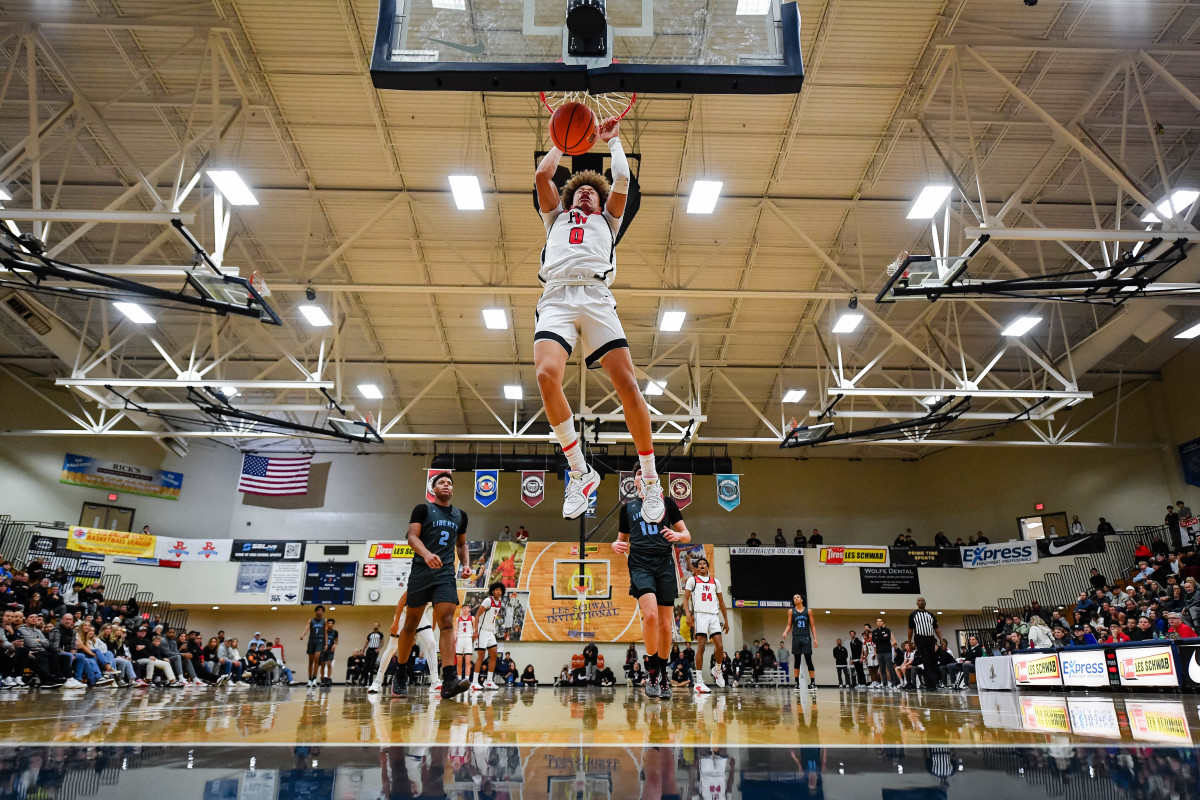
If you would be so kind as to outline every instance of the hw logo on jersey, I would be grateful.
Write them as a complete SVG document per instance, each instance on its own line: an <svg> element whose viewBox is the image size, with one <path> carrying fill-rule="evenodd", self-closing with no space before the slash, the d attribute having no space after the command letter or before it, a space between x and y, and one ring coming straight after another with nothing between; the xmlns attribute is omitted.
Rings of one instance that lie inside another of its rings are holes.
<svg viewBox="0 0 1200 800"><path fill-rule="evenodd" d="M670 495L675 501L678 507L682 509L688 506L692 499L692 473L669 473L668 480Z"/></svg>
<svg viewBox="0 0 1200 800"><path fill-rule="evenodd" d="M488 470L475 470L475 499L481 506L488 507L497 499L498 491L498 470L492 469Z"/></svg>
<svg viewBox="0 0 1200 800"><path fill-rule="evenodd" d="M740 504L740 474L717 474L716 483L718 502L721 507L730 512Z"/></svg>
<svg viewBox="0 0 1200 800"><path fill-rule="evenodd" d="M545 471L521 471L521 499L528 507L533 508L540 504L544 498L545 482Z"/></svg>

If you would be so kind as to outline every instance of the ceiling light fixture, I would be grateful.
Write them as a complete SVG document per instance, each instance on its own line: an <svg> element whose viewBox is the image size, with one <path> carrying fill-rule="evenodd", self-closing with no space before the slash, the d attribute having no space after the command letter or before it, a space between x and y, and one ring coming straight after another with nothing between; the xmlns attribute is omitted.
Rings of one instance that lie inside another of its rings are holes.
<svg viewBox="0 0 1200 800"><path fill-rule="evenodd" d="M11 195L4 189L0 188L0 201L6 201L11 200Z"/></svg>
<svg viewBox="0 0 1200 800"><path fill-rule="evenodd" d="M331 321L324 311L319 306L311 305L302 305L297 308L310 325L314 327L327 327L332 325Z"/></svg>
<svg viewBox="0 0 1200 800"><path fill-rule="evenodd" d="M220 394L227 399L237 396L239 394L239 390L233 386L222 386L219 390Z"/></svg>
<svg viewBox="0 0 1200 800"><path fill-rule="evenodd" d="M740 16L755 15L764 15L770 8L770 0L738 0L736 8L735 14Z"/></svg>
<svg viewBox="0 0 1200 800"><path fill-rule="evenodd" d="M1200 337L1200 323L1188 328L1175 335L1175 339L1192 339Z"/></svg>
<svg viewBox="0 0 1200 800"><path fill-rule="evenodd" d="M482 312L486 328L494 330L503 330L508 328L508 321L506 311L499 308L484 308Z"/></svg>
<svg viewBox="0 0 1200 800"><path fill-rule="evenodd" d="M806 390L800 389L792 389L785 393L782 399L782 403L799 403L806 394Z"/></svg>
<svg viewBox="0 0 1200 800"><path fill-rule="evenodd" d="M383 395L378 385L367 383L357 385L357 387L360 393L364 398L373 399L382 399Z"/></svg>
<svg viewBox="0 0 1200 800"><path fill-rule="evenodd" d="M832 330L834 334L850 333L857 329L864 317L862 313L844 312L837 320Z"/></svg>
<svg viewBox="0 0 1200 800"><path fill-rule="evenodd" d="M503 388L505 398L509 400L519 400L523 399L523 389L521 385L505 385Z"/></svg>
<svg viewBox="0 0 1200 800"><path fill-rule="evenodd" d="M708 214L713 213L723 185L723 181L698 180L694 183L686 211L690 214Z"/></svg>
<svg viewBox="0 0 1200 800"><path fill-rule="evenodd" d="M456 205L459 210L484 210L484 203L478 178L472 175L450 175L449 180Z"/></svg>
<svg viewBox="0 0 1200 800"><path fill-rule="evenodd" d="M1026 316L1022 316L1010 323L1002 332L1002 336L1009 337L1018 337L1027 333L1039 323L1042 321L1042 317Z"/></svg>
<svg viewBox="0 0 1200 800"><path fill-rule="evenodd" d="M1159 203L1157 207L1159 214L1168 215L1177 218L1187 210L1200 196L1200 191L1192 189L1176 189L1170 196ZM1158 223L1162 221L1159 216L1152 212L1148 212L1141 218L1141 222Z"/></svg>
<svg viewBox="0 0 1200 800"><path fill-rule="evenodd" d="M663 395L666 384L666 381L649 380L646 387L645 394L648 395Z"/></svg>
<svg viewBox="0 0 1200 800"><path fill-rule="evenodd" d="M907 215L907 219L931 219L948 197L953 187L948 185L928 185L921 191Z"/></svg>
<svg viewBox="0 0 1200 800"><path fill-rule="evenodd" d="M256 197L237 171L231 170L208 170L207 174L228 203L235 206L258 205Z"/></svg>
<svg viewBox="0 0 1200 800"><path fill-rule="evenodd" d="M156 321L143 307L136 303L130 302L114 302L113 306L131 321L138 324L152 324Z"/></svg>
<svg viewBox="0 0 1200 800"><path fill-rule="evenodd" d="M664 311L660 323L659 330L666 332L677 332L681 330L686 317L686 312L682 311Z"/></svg>

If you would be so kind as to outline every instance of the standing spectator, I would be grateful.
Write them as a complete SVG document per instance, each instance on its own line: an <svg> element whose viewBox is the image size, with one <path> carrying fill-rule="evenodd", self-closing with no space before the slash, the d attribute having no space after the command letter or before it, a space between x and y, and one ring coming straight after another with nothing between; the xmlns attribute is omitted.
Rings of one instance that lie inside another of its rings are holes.
<svg viewBox="0 0 1200 800"><path fill-rule="evenodd" d="M759 540L756 533L752 532L749 538L745 541L746 546L753 547L757 547L761 546L761 540Z"/></svg>
<svg viewBox="0 0 1200 800"><path fill-rule="evenodd" d="M1101 535L1112 535L1116 533L1111 523L1108 522L1104 517L1100 517L1097 526L1096 532Z"/></svg>
<svg viewBox="0 0 1200 800"><path fill-rule="evenodd" d="M843 644L843 640L839 638L833 650L833 655L838 678L838 688L852 686L848 664L849 654L846 648Z"/></svg>
<svg viewBox="0 0 1200 800"><path fill-rule="evenodd" d="M499 535L498 540L502 542L508 542L513 541L513 534L512 534L509 526L504 526L503 531Z"/></svg>
<svg viewBox="0 0 1200 800"><path fill-rule="evenodd" d="M780 641L779 646L775 653L775 658L777 663L786 667L790 660L791 655L789 651L785 646L784 641Z"/></svg>
<svg viewBox="0 0 1200 800"><path fill-rule="evenodd" d="M878 664L878 656L876 647L872 638L872 632L869 625L864 625L862 641L863 643L863 661L867 671L870 682L867 688L875 688L880 686Z"/></svg>
<svg viewBox="0 0 1200 800"><path fill-rule="evenodd" d="M1080 535L1086 533L1086 528L1077 515L1073 515L1072 520L1069 526L1069 535Z"/></svg>
<svg viewBox="0 0 1200 800"><path fill-rule="evenodd" d="M917 658L924 676L926 690L931 691L936 688L938 679L938 664L935 650L937 642L940 638L940 630L935 616L926 610L926 599L920 596L917 600L917 609L910 614L908 622L908 641L912 641L914 636L917 653Z"/></svg>
<svg viewBox="0 0 1200 800"><path fill-rule="evenodd" d="M806 537L801 529L797 529L794 536L793 545L797 548L805 548L808 542Z"/></svg>
<svg viewBox="0 0 1200 800"><path fill-rule="evenodd" d="M585 675L589 685L594 684L597 675L599 655L597 645L593 642L589 642L583 650L583 655L585 670ZM672 662L678 654L678 647L676 644L671 651Z"/></svg>
<svg viewBox="0 0 1200 800"><path fill-rule="evenodd" d="M523 525L520 525L515 535L515 541L522 544L527 543L530 535L529 533Z"/></svg>
<svg viewBox="0 0 1200 800"><path fill-rule="evenodd" d="M1176 507L1169 504L1166 508L1166 514L1164 520L1165 524L1168 529L1168 533L1171 538L1173 543L1181 542L1180 520L1180 516L1177 512Z"/></svg>
<svg viewBox="0 0 1200 800"><path fill-rule="evenodd" d="M1177 508L1176 513L1179 517L1181 521L1192 518L1194 516L1190 508L1185 504L1183 500L1178 500L1176 503Z"/></svg>
<svg viewBox="0 0 1200 800"><path fill-rule="evenodd" d="M774 547L786 547L786 539L783 533L781 528L777 528L777 531L774 538Z"/></svg>
<svg viewBox="0 0 1200 800"><path fill-rule="evenodd" d="M951 542L946 535L942 531L938 531L935 537L934 543L937 548L948 548L952 546Z"/></svg>
<svg viewBox="0 0 1200 800"><path fill-rule="evenodd" d="M871 638L875 646L880 669L880 683L878 688L899 688L901 682L895 671L893 661L893 652L897 642L890 629L884 623L883 618L877 618L876 627L871 633Z"/></svg>
<svg viewBox="0 0 1200 800"><path fill-rule="evenodd" d="M853 678L852 685L864 685L866 682L863 667L863 643L857 636L856 632L852 628L849 632L849 647Z"/></svg>
<svg viewBox="0 0 1200 800"><path fill-rule="evenodd" d="M372 631L368 634L364 648L365 663L364 667L365 685L369 685L373 679L378 667L378 661L383 639L379 623L374 623Z"/></svg>
<svg viewBox="0 0 1200 800"><path fill-rule="evenodd" d="M823 538L818 529L814 528L808 540L809 547L815 548L823 544Z"/></svg>

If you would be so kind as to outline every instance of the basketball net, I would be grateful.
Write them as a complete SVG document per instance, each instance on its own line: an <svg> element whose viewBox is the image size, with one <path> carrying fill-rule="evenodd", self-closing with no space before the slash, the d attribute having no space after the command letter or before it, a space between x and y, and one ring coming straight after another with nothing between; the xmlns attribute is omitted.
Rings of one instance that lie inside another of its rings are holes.
<svg viewBox="0 0 1200 800"><path fill-rule="evenodd" d="M260 296L267 297L271 295L271 292L267 286L265 280L260 271L253 271L249 280L250 285L257 291Z"/></svg>
<svg viewBox="0 0 1200 800"><path fill-rule="evenodd" d="M591 576L585 572L573 575L572 578L576 595L576 609L579 616L580 630L586 630L590 606L588 595L590 590Z"/></svg>
<svg viewBox="0 0 1200 800"><path fill-rule="evenodd" d="M637 99L637 93L624 93L618 92L593 95L585 91L579 92L541 92L540 97L546 108L552 113L565 103L570 102L582 103L592 109L596 116L598 123L608 118L622 119L629 113Z"/></svg>
<svg viewBox="0 0 1200 800"><path fill-rule="evenodd" d="M895 273L909 256L909 251L901 251L897 256L895 260L886 267L886 273L889 277L895 274Z"/></svg>

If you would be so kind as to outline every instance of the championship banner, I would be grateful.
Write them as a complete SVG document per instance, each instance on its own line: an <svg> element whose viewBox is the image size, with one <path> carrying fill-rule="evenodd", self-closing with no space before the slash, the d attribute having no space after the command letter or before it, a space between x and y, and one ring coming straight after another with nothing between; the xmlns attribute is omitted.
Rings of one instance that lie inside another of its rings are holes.
<svg viewBox="0 0 1200 800"><path fill-rule="evenodd" d="M1036 540L1039 558L1054 557L1063 557L1088 554L1106 553L1106 546L1105 537L1101 534L1085 534L1068 537L1056 537Z"/></svg>
<svg viewBox="0 0 1200 800"><path fill-rule="evenodd" d="M888 547L880 546L821 546L819 550L819 562L824 565L839 566L868 566L885 567L890 565L890 555Z"/></svg>
<svg viewBox="0 0 1200 800"><path fill-rule="evenodd" d="M435 476L444 472L451 472L450 470L438 469L427 469L426 488L426 498L428 502L435 502L436 498L432 490L432 481Z"/></svg>
<svg viewBox="0 0 1200 800"><path fill-rule="evenodd" d="M1016 653L1011 656L1011 660L1014 677L1014 681L1017 686L1059 686L1063 683L1057 654L1053 652L1047 653L1032 652L1034 653Z"/></svg>
<svg viewBox="0 0 1200 800"><path fill-rule="evenodd" d="M626 505L629 501L637 498L637 492L635 478L636 471L620 471L620 478L619 488L620 496L620 502Z"/></svg>
<svg viewBox="0 0 1200 800"><path fill-rule="evenodd" d="M588 494L588 506L584 517L591 518L596 516L599 482L594 490ZM570 470L568 469L563 471L562 475L564 484L564 496L570 480Z"/></svg>
<svg viewBox="0 0 1200 800"><path fill-rule="evenodd" d="M963 567L968 569L1009 565L1034 563L1038 562L1038 549L1033 542L1014 542L960 547Z"/></svg>
<svg viewBox="0 0 1200 800"><path fill-rule="evenodd" d="M545 472L540 470L529 470L521 472L521 499L529 508L533 508L540 504L544 498L545 492Z"/></svg>
<svg viewBox="0 0 1200 800"><path fill-rule="evenodd" d="M177 539L169 537L156 536L155 557L161 560L176 561L230 561L232 540L228 539L205 540L201 539Z"/></svg>
<svg viewBox="0 0 1200 800"><path fill-rule="evenodd" d="M306 543L302 541L264 540L249 540L233 539L230 560L237 561L304 561Z"/></svg>
<svg viewBox="0 0 1200 800"><path fill-rule="evenodd" d="M80 527L72 527L70 531L67 544L68 550L138 558L156 559L155 552L156 536L146 534Z"/></svg>
<svg viewBox="0 0 1200 800"><path fill-rule="evenodd" d="M178 501L184 474L109 461L68 453L65 457L59 483L87 487Z"/></svg>
<svg viewBox="0 0 1200 800"><path fill-rule="evenodd" d="M680 509L686 508L691 503L692 497L692 473L668 473L668 482L670 495L675 501L677 505Z"/></svg>
<svg viewBox="0 0 1200 800"><path fill-rule="evenodd" d="M1169 643L1148 645L1130 645L1114 648L1120 682L1120 686L1153 687L1164 687L1177 688L1180 684L1180 677L1176 662L1174 647Z"/></svg>
<svg viewBox="0 0 1200 800"><path fill-rule="evenodd" d="M740 489L740 474L717 474L715 478L718 503L721 507L730 512L740 505L741 500Z"/></svg>
<svg viewBox="0 0 1200 800"><path fill-rule="evenodd" d="M268 588L268 602L275 605L297 605L301 603L305 574L305 564L301 562L276 562L271 567L271 573Z"/></svg>
<svg viewBox="0 0 1200 800"><path fill-rule="evenodd" d="M498 477L499 471L495 469L486 469L482 470L475 470L475 499L482 507L487 507L494 503L498 495Z"/></svg>
<svg viewBox="0 0 1200 800"><path fill-rule="evenodd" d="M918 547L891 547L890 554L891 564L899 566L912 566L926 568L961 567L962 563L961 553L958 548Z"/></svg>

